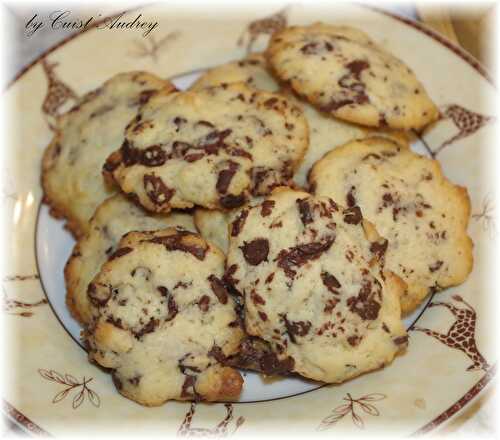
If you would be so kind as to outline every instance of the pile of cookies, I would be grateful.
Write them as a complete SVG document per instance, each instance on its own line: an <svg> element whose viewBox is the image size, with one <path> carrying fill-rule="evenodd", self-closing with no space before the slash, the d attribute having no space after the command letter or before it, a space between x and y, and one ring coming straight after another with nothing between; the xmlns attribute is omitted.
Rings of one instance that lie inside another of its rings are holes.
<svg viewBox="0 0 500 440"><path fill-rule="evenodd" d="M466 233L470 212L467 190L447 181L438 162L411 152L408 131L419 130L440 117L437 109L411 70L356 28L318 24L285 28L272 36L266 52L208 70L186 91L178 91L170 82L143 71L119 74L86 95L58 121L58 132L44 154L42 178L45 198L55 216L64 217L77 242L65 269L68 308L84 329L82 333L91 361L110 370L119 393L145 406L159 405L170 399L216 401L237 399L244 383L238 368L255 370L267 375L294 375L329 383L338 383L389 364L409 343L401 317L416 309L428 294L463 282L472 269L472 242Z"/></svg>

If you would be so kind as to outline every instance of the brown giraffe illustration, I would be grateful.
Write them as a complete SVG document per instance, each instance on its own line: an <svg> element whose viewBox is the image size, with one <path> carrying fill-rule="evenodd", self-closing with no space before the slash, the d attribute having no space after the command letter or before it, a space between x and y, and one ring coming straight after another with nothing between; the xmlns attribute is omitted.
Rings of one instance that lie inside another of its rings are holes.
<svg viewBox="0 0 500 440"><path fill-rule="evenodd" d="M434 158L445 148L455 142L471 135L487 124L495 121L494 117L484 115L470 111L459 105L455 104L445 106L441 113L441 119L450 119L458 130L458 132L448 139L443 142L439 147L433 150L427 148L431 156Z"/></svg>
<svg viewBox="0 0 500 440"><path fill-rule="evenodd" d="M460 295L453 295L452 299L465 305L465 307L457 307L453 304L441 302L430 303L429 307L443 306L450 310L453 315L456 319L446 334L440 333L426 328L416 327L413 330L422 332L436 339L451 348L463 351L473 363L467 369L467 371L482 370L487 371L490 366L478 350L475 339L476 321L477 316L473 307L468 304Z"/></svg>
<svg viewBox="0 0 500 440"><path fill-rule="evenodd" d="M157 41L153 35L144 41L137 39L133 41L134 46L128 55L139 58L151 57L152 60L155 64L159 58L160 52L168 47L170 43L178 39L180 35L180 31L174 31L167 34L163 37Z"/></svg>
<svg viewBox="0 0 500 440"><path fill-rule="evenodd" d="M276 13L270 16L253 21L246 27L243 33L237 42L238 46L242 46L244 44L245 38L248 34L248 41L246 47L246 52L250 53L253 45L260 35L271 35L280 30L284 29L287 25L287 13L290 6L287 6Z"/></svg>
<svg viewBox="0 0 500 440"><path fill-rule="evenodd" d="M59 117L61 107L71 100L75 101L79 98L72 89L59 79L54 70L55 67L60 64L56 62L51 62L44 58L41 61L44 72L47 78L48 85L46 95L42 105L42 111L45 116L50 129L54 131L56 127L57 118Z"/></svg>
<svg viewBox="0 0 500 440"><path fill-rule="evenodd" d="M233 406L230 404L225 404L226 411L226 415L221 422L211 429L207 428L192 428L191 426L192 420L196 410L196 403L191 403L190 409L186 414L184 419L177 433L178 436L183 437L200 437L211 438L226 437L234 434L244 422L244 418L240 416L236 421L234 428L230 433L229 426L233 418Z"/></svg>

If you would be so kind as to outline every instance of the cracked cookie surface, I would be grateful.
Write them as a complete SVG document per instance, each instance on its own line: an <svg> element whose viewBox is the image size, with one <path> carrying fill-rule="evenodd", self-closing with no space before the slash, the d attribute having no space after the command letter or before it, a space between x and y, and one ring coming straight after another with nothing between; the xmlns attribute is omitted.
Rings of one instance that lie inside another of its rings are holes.
<svg viewBox="0 0 500 440"><path fill-rule="evenodd" d="M278 188L260 204L250 208L243 208L232 223L225 279L245 297L245 326L248 333L267 342L283 368L308 378L331 383L337 383L390 363L395 355L407 346L407 335L401 320L399 297L405 285L395 274L383 270L383 246L386 241L378 235L372 225L364 221L358 209L344 209L328 198L312 196L308 193Z"/></svg>
<svg viewBox="0 0 500 440"><path fill-rule="evenodd" d="M243 335L235 309L235 304L222 281L224 266L224 257L220 251L206 242L199 235L180 229L168 228L160 231L148 232L132 232L123 237L116 250L108 259L90 285L88 293L92 306L93 318L86 335L90 359L113 371L115 385L121 394L143 405L152 406L160 405L169 400L203 400L212 401L236 399L241 391L243 379L237 370L222 365L226 358L236 353Z"/></svg>
<svg viewBox="0 0 500 440"><path fill-rule="evenodd" d="M387 140L374 138L349 143L331 152L316 164L310 174L311 187L316 195L330 197L350 207L358 206L366 219L373 223L381 235L388 239L388 247L385 256L385 266L402 278L408 286L401 300L403 313L411 312L420 304L429 292L462 283L473 268L472 242L466 232L470 214L470 203L466 189L451 183L443 174L439 162L416 154L409 149L402 148Z"/></svg>
<svg viewBox="0 0 500 440"><path fill-rule="evenodd" d="M129 72L115 75L100 87L84 95L73 108L59 118L57 122L57 132L44 154L42 166L42 182L45 199L50 206L52 215L66 218L68 228L76 238L83 236L88 230L88 223L98 205L112 194L116 193L116 189L106 183L101 174L101 168L109 154L119 148L123 141L125 127L135 116L139 107L147 101L153 92L164 88L165 92L176 90L172 83L145 72Z"/></svg>

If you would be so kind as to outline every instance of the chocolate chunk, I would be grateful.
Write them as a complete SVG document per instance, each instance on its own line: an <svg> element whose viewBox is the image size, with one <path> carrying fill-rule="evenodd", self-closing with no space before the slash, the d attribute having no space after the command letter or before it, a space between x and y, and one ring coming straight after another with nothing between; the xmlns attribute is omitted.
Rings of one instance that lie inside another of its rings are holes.
<svg viewBox="0 0 500 440"><path fill-rule="evenodd" d="M275 261L278 261L278 267L284 270L286 276L292 279L296 276L296 271L291 268L294 267L300 268L309 261L314 260L318 258L331 247L335 240L335 235L330 235L319 241L300 245L284 250L280 251Z"/></svg>
<svg viewBox="0 0 500 440"><path fill-rule="evenodd" d="M387 323L382 323L382 328L386 333L390 333L390 331L387 325L385 324Z"/></svg>
<svg viewBox="0 0 500 440"><path fill-rule="evenodd" d="M290 338L291 342L296 343L296 339L295 336L298 336L302 337L307 335L310 329L311 325L312 325L310 321L292 321L288 320L287 315L285 314L281 316L285 324L286 330Z"/></svg>
<svg viewBox="0 0 500 440"><path fill-rule="evenodd" d="M154 167L163 165L167 161L167 156L165 152L160 145L152 145L142 151L140 159L140 164L149 167Z"/></svg>
<svg viewBox="0 0 500 440"><path fill-rule="evenodd" d="M350 189L346 196L346 200L348 208L352 208L353 207L357 204L354 196L355 188L353 185Z"/></svg>
<svg viewBox="0 0 500 440"><path fill-rule="evenodd" d="M187 119L186 119L182 117L178 116L174 118L173 122L176 126L176 132L179 132L180 129L183 124L187 123Z"/></svg>
<svg viewBox="0 0 500 440"><path fill-rule="evenodd" d="M118 249L114 252L108 257L108 261L110 261L123 256L133 251L133 248L129 247L124 247Z"/></svg>
<svg viewBox="0 0 500 440"><path fill-rule="evenodd" d="M142 105L146 104L149 100L157 91L154 89L148 89L150 90L145 90L141 92L140 93L139 98L137 102L137 104Z"/></svg>
<svg viewBox="0 0 500 440"><path fill-rule="evenodd" d="M345 210L343 212L344 217L343 218L345 223L357 225L358 224L362 221L362 214L360 209L357 205L353 207Z"/></svg>
<svg viewBox="0 0 500 440"><path fill-rule="evenodd" d="M402 345L407 343L408 341L408 336L406 335L404 336L397 337L392 341L397 345Z"/></svg>
<svg viewBox="0 0 500 440"><path fill-rule="evenodd" d="M138 386L140 381L142 377L142 375L137 375L133 377L128 379L128 382L135 386Z"/></svg>
<svg viewBox="0 0 500 440"><path fill-rule="evenodd" d="M246 198L244 194L236 195L229 194L219 198L219 202L223 208L231 209L236 208L241 206L245 203L246 199Z"/></svg>
<svg viewBox="0 0 500 440"><path fill-rule="evenodd" d="M170 294L168 290L165 286L158 286L157 289L163 297L167 297Z"/></svg>
<svg viewBox="0 0 500 440"><path fill-rule="evenodd" d="M165 246L167 250L174 251L176 250L189 253L196 257L199 260L204 261L208 246L201 247L193 244L187 243L183 240L185 236L186 237L196 237L192 234L187 231L180 231L178 230L176 234L165 236L154 237L147 241L152 243L161 244Z"/></svg>
<svg viewBox="0 0 500 440"><path fill-rule="evenodd" d="M267 321L268 319L268 317L266 313L261 311L258 311L258 314L261 320L263 321Z"/></svg>
<svg viewBox="0 0 500 440"><path fill-rule="evenodd" d="M327 313L331 313L336 306L340 301L340 299L336 298L331 298L327 300L324 308L324 312Z"/></svg>
<svg viewBox="0 0 500 440"><path fill-rule="evenodd" d="M340 283L335 276L324 270L321 274L321 278L323 283L327 288L330 292L337 294L340 293L335 289L339 289L341 288L341 284Z"/></svg>
<svg viewBox="0 0 500 440"><path fill-rule="evenodd" d="M274 277L275 274L276 273L272 272L266 277L265 282L267 284L271 283Z"/></svg>
<svg viewBox="0 0 500 440"><path fill-rule="evenodd" d="M225 138L229 136L233 131L230 129L226 129L222 131L215 130L209 133L203 138L198 142L199 147L203 148L207 154L217 154L220 149L226 146L225 142Z"/></svg>
<svg viewBox="0 0 500 440"><path fill-rule="evenodd" d="M348 343L353 347L358 346L361 339L360 337L356 335L352 335L347 338Z"/></svg>
<svg viewBox="0 0 500 440"><path fill-rule="evenodd" d="M230 364L240 368L253 369L268 375L283 375L288 374L293 370L294 364L294 360L290 356L280 361L273 351L269 343L259 338L249 336L241 343L237 354L229 359Z"/></svg>
<svg viewBox="0 0 500 440"><path fill-rule="evenodd" d="M121 158L125 166L128 167L132 166L140 162L141 158L141 151L133 146L127 139L125 139L120 149Z"/></svg>
<svg viewBox="0 0 500 440"><path fill-rule="evenodd" d="M244 245L240 247L243 253L244 257L248 264L255 266L260 264L261 262L266 261L269 253L269 243L267 239L263 238L258 238L248 242L244 242Z"/></svg>
<svg viewBox="0 0 500 440"><path fill-rule="evenodd" d="M233 276L236 272L238 268L238 265L234 264L227 268L223 277L224 282L229 285L234 286L238 283L239 280L235 279Z"/></svg>
<svg viewBox="0 0 500 440"><path fill-rule="evenodd" d="M264 105L266 108L270 108L274 106L278 101L278 98L274 97L273 97L271 98L270 98L265 101L264 100Z"/></svg>
<svg viewBox="0 0 500 440"><path fill-rule="evenodd" d="M275 205L275 201L273 200L266 200L262 203L261 208L261 216L264 217L269 216L271 213Z"/></svg>
<svg viewBox="0 0 500 440"><path fill-rule="evenodd" d="M258 294L254 292L252 292L250 296L254 304L265 305L266 303L266 301Z"/></svg>
<svg viewBox="0 0 500 440"><path fill-rule="evenodd" d="M139 339L146 334L151 333L159 326L159 320L154 318L150 318L149 322L137 332L134 332L134 336L138 339Z"/></svg>
<svg viewBox="0 0 500 440"><path fill-rule="evenodd" d="M442 266L444 263L443 261L439 260L436 261L436 262L429 266L430 273L431 272L435 272L439 270Z"/></svg>
<svg viewBox="0 0 500 440"><path fill-rule="evenodd" d="M218 179L216 183L216 187L217 191L221 194L225 194L227 191L233 177L239 168L240 167L238 163L232 161L228 161L228 168L223 170L219 172Z"/></svg>
<svg viewBox="0 0 500 440"><path fill-rule="evenodd" d="M102 307L106 305L111 296L112 292L111 286L107 285L90 283L87 289L87 294L92 304L97 307Z"/></svg>
<svg viewBox="0 0 500 440"><path fill-rule="evenodd" d="M146 174L143 177L144 188L149 199L156 205L161 205L168 202L173 196L175 192L175 189L171 189L166 186L161 178L154 175Z"/></svg>
<svg viewBox="0 0 500 440"><path fill-rule="evenodd" d="M384 256L387 250L388 246L388 240L383 238L381 238L376 242L372 242L370 246L370 251L377 256L377 257L380 261Z"/></svg>
<svg viewBox="0 0 500 440"><path fill-rule="evenodd" d="M359 80L360 78L361 72L366 69L370 67L369 63L363 60L356 60L351 62L345 66L354 76L355 78Z"/></svg>
<svg viewBox="0 0 500 440"><path fill-rule="evenodd" d="M311 209L307 199L298 199L296 202L298 206L299 211L301 220L304 226L313 222L313 218Z"/></svg>
<svg viewBox="0 0 500 440"><path fill-rule="evenodd" d="M219 363L223 364L226 362L226 358L227 359L222 350L220 347L214 344L210 350L209 351L207 356L212 357L218 361Z"/></svg>
<svg viewBox="0 0 500 440"><path fill-rule="evenodd" d="M116 318L113 316L109 315L106 319L106 322L111 324L116 327L121 329L125 329L124 328L121 318Z"/></svg>
<svg viewBox="0 0 500 440"><path fill-rule="evenodd" d="M381 287L377 280L373 280L377 283L374 287L371 280L363 280L360 290L357 296L348 298L347 305L350 311L358 315L364 320L373 320L377 319L381 307L379 302L375 301L374 296L380 295Z"/></svg>
<svg viewBox="0 0 500 440"><path fill-rule="evenodd" d="M205 126L210 128L214 128L215 126L211 122L204 120L199 120L196 124L196 125Z"/></svg>
<svg viewBox="0 0 500 440"><path fill-rule="evenodd" d="M209 310L210 299L207 295L203 295L198 302L198 306L202 312L207 312L208 308Z"/></svg>
<svg viewBox="0 0 500 440"><path fill-rule="evenodd" d="M245 223L247 216L248 218L249 211L245 209L239 213L239 214L232 223L231 226L231 236L234 237L238 236Z"/></svg>
<svg viewBox="0 0 500 440"><path fill-rule="evenodd" d="M225 304L227 303L228 299L228 293L224 284L221 280L214 275L213 274L208 277L208 278L212 290L218 299L220 303Z"/></svg>
<svg viewBox="0 0 500 440"><path fill-rule="evenodd" d="M244 157L250 160L254 159L253 158L253 156L248 152L242 149L238 148L235 148L230 150L230 155L233 156L240 157ZM250 139L251 142L251 139L249 138L247 137L247 141Z"/></svg>
<svg viewBox="0 0 500 440"><path fill-rule="evenodd" d="M173 297L173 295L169 295L168 300L167 306L168 308L168 314L166 320L166 321L170 321L175 318L175 317L178 313L178 307Z"/></svg>

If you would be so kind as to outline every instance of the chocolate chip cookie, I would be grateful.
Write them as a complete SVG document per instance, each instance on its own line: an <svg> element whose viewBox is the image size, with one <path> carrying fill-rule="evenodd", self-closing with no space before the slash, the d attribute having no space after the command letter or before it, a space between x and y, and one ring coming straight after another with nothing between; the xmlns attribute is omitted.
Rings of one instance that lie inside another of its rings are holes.
<svg viewBox="0 0 500 440"><path fill-rule="evenodd" d="M311 379L332 383L337 383L388 364L407 344L407 335L401 320L399 297L405 285L397 276L382 268L386 240L380 237L372 225L364 220L358 207L343 209L328 197L317 197L287 188L278 188L258 206L242 209L231 225L230 239L225 279L245 297L245 325L248 333L267 341L283 368Z"/></svg>
<svg viewBox="0 0 500 440"><path fill-rule="evenodd" d="M364 125L397 129L420 129L429 123L437 119L439 112L414 74L404 63L378 46L364 33L351 27L326 25L321 23L317 23L307 26L292 26L273 34L266 52L269 63L280 80L289 84L292 89L324 112L329 113L343 120Z"/></svg>
<svg viewBox="0 0 500 440"><path fill-rule="evenodd" d="M121 394L143 405L152 406L160 405L169 400L205 400L210 401L236 399L240 393L243 381L239 371L222 365L226 358L235 353L243 336L235 309L235 305L222 280L224 268L224 256L220 251L203 240L199 235L180 229L169 228L153 232L132 232L123 237L118 246L89 286L88 293L92 306L93 317L86 333L90 359L107 368L112 369L115 385Z"/></svg>
<svg viewBox="0 0 500 440"><path fill-rule="evenodd" d="M170 82L144 72L130 72L119 74L106 81L101 87L84 95L74 107L58 119L56 134L44 154L42 168L42 181L45 201L51 206L51 213L57 217L64 217L67 221L66 225L76 238L81 237L88 231L89 220L100 203L117 191L106 183L101 174L101 168L109 154L121 146L124 139L124 129L135 116L139 107L147 101L153 92L162 89L166 95L175 89Z"/></svg>
<svg viewBox="0 0 500 440"><path fill-rule="evenodd" d="M88 233L77 242L65 267L65 277L67 292L66 301L71 314L83 325L89 324L91 317L90 303L87 294L87 289L90 282L98 272L109 256L115 251L120 240L124 234L133 231L148 231L162 229L171 226L180 226L188 230L195 231L192 217L189 213L172 212L168 214L162 214L152 215L130 201L121 194L116 194L100 204L90 221Z"/></svg>
<svg viewBox="0 0 500 440"><path fill-rule="evenodd" d="M267 194L275 186L288 183L308 147L308 127L301 110L280 95L254 90L242 83L234 83L192 91L156 94L140 111L135 121L127 128L125 140L121 148L109 157L104 168L126 193L132 194L147 209L154 212L168 212L172 207L183 208L197 205L211 209L222 208L234 208L244 204L249 195Z"/></svg>
<svg viewBox="0 0 500 440"><path fill-rule="evenodd" d="M450 182L443 174L439 162L416 154L385 139L375 138L349 143L332 151L314 166L310 174L311 187L316 195L331 197L351 208L359 208L365 218L372 222L383 236L389 240L385 257L386 267L401 277L409 285L402 298L402 310L406 313L415 309L429 292L462 283L467 277L473 267L472 242L466 232L470 214L470 203L466 189Z"/></svg>

